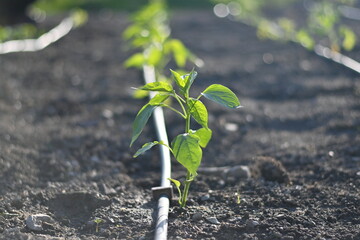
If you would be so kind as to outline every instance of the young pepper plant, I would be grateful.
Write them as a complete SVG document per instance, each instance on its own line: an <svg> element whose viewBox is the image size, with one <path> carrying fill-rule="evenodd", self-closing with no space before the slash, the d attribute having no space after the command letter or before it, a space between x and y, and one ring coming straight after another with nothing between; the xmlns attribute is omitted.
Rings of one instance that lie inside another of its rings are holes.
<svg viewBox="0 0 360 240"><path fill-rule="evenodd" d="M176 90L169 82L154 82L145 85L139 88L146 91L153 91L158 92L148 103L141 108L137 115L133 124L133 133L130 146L136 141L145 126L153 111L157 107L163 107L174 111L178 116L184 120L184 132L176 136L171 142L171 147L160 141L155 141L146 143L135 153L134 158L142 154L158 144L168 147L175 158L187 171L185 181L182 183L175 179L170 179L177 189L179 193L179 203L181 207L185 207L187 200L191 183L197 175L197 170L201 163L202 157L202 150L206 147L212 136L212 132L208 125L208 110L199 98L204 97L228 108L235 109L240 107L240 103L236 95L228 88L219 84L215 84L208 86L197 98L190 97L189 92L192 85L198 73L193 70L189 74L183 75L171 70L173 78L176 84ZM176 103L179 105L179 110L167 104L167 98L174 98ZM190 128L192 119L196 121L201 127L195 130Z"/></svg>
<svg viewBox="0 0 360 240"><path fill-rule="evenodd" d="M199 66L203 64L201 60L194 55L179 39L172 38L170 34L171 30L168 23L169 22L167 6L164 0L152 0L145 6L134 14L131 19L131 24L127 27L123 33L124 39L129 43L131 48L140 50L140 52L136 52L125 61L124 65L128 68L133 67L142 69L144 65L153 67L155 72L157 81L167 81L167 78L163 72L163 70L172 59L177 68L184 68L187 62L192 62ZM147 97L146 91L136 90L134 96L138 98Z"/></svg>

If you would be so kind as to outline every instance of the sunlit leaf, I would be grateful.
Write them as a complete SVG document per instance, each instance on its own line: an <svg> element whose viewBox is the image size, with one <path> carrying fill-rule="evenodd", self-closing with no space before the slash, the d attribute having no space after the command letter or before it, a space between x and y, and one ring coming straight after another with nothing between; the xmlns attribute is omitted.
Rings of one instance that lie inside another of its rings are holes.
<svg viewBox="0 0 360 240"><path fill-rule="evenodd" d="M201 128L195 131L191 131L193 132L190 134L196 135L199 139L199 145L203 148L205 148L210 140L212 136L212 132L211 129L207 128Z"/></svg>
<svg viewBox="0 0 360 240"><path fill-rule="evenodd" d="M183 78L182 78L180 74L170 69L171 72L175 81L175 82L180 89L183 89L185 86L185 82Z"/></svg>
<svg viewBox="0 0 360 240"><path fill-rule="evenodd" d="M196 123L197 122L205 128L208 128L208 113L206 108L204 104L199 100L192 98L190 98L189 101L189 108L191 116L195 119Z"/></svg>
<svg viewBox="0 0 360 240"><path fill-rule="evenodd" d="M352 29L349 28L345 26L341 26L340 28L340 32L343 37L342 47L346 50L349 51L353 49L356 44L356 36Z"/></svg>
<svg viewBox="0 0 360 240"><path fill-rule="evenodd" d="M174 58L175 62L176 62L177 66L181 68L185 66L187 58L188 58L188 51L187 49L181 41L176 39L172 39L170 43Z"/></svg>
<svg viewBox="0 0 360 240"><path fill-rule="evenodd" d="M174 185L178 188L180 188L181 184L181 182L177 180L170 178L167 179L170 180L173 184L174 182Z"/></svg>
<svg viewBox="0 0 360 240"><path fill-rule="evenodd" d="M135 158L140 155L151 149L152 147L157 145L160 143L157 141L152 141L154 142L150 142L146 143L138 150L137 151L134 155L133 157Z"/></svg>
<svg viewBox="0 0 360 240"><path fill-rule="evenodd" d="M303 30L301 30L297 32L296 37L297 41L306 48L310 50L313 49L314 45L315 45L315 41L314 40L307 31Z"/></svg>
<svg viewBox="0 0 360 240"><path fill-rule="evenodd" d="M169 178L167 179L169 180L175 185L179 195L179 204L181 204L182 193L180 188L181 186L181 182L175 179Z"/></svg>
<svg viewBox="0 0 360 240"><path fill-rule="evenodd" d="M125 31L123 33L123 37L125 40L129 40L129 39L134 37L136 35L140 33L142 29L141 26L137 25L138 24L134 24L125 29Z"/></svg>
<svg viewBox="0 0 360 240"><path fill-rule="evenodd" d="M144 90L139 89L135 89L133 93L133 97L136 99L142 99L149 96L149 92Z"/></svg>
<svg viewBox="0 0 360 240"><path fill-rule="evenodd" d="M74 23L75 27L78 27L83 25L87 22L88 18L88 14L85 10L79 9L78 9L74 11L73 12L71 16Z"/></svg>
<svg viewBox="0 0 360 240"><path fill-rule="evenodd" d="M238 108L240 107L240 103L236 95L228 88L222 85L218 84L215 84L211 85L206 89L202 92L202 95L208 99L213 101L219 104L229 108Z"/></svg>
<svg viewBox="0 0 360 240"><path fill-rule="evenodd" d="M140 89L145 90L151 91L168 92L172 92L173 90L172 86L168 83L166 82L151 82L153 83L149 83L141 87Z"/></svg>
<svg viewBox="0 0 360 240"><path fill-rule="evenodd" d="M133 124L133 128L132 139L130 145L131 147L136 140L139 136L143 130L143 129L151 115L153 111L153 110L158 106L154 105L147 104L141 108L136 117Z"/></svg>
<svg viewBox="0 0 360 240"><path fill-rule="evenodd" d="M183 76L181 77L184 79L185 83L185 88L184 86L185 91L188 91L193 83L195 79L197 76L197 72L193 70L190 73Z"/></svg>
<svg viewBox="0 0 360 240"><path fill-rule="evenodd" d="M169 95L160 93L159 93L153 97L148 103L149 105L158 106L162 103L168 98L169 98Z"/></svg>
<svg viewBox="0 0 360 240"><path fill-rule="evenodd" d="M187 134L180 134L174 139L172 143L172 147L174 155L178 162L184 166L192 175L197 175L197 173L196 172L201 162L202 156L202 152L201 148L199 144L199 138L193 135Z"/></svg>
<svg viewBox="0 0 360 240"><path fill-rule="evenodd" d="M150 49L149 54L147 58L147 64L154 66L157 66L161 60L163 56L162 55L162 50L154 47Z"/></svg>
<svg viewBox="0 0 360 240"><path fill-rule="evenodd" d="M145 57L140 53L136 53L126 60L124 64L126 68L133 67L142 67L145 62Z"/></svg>

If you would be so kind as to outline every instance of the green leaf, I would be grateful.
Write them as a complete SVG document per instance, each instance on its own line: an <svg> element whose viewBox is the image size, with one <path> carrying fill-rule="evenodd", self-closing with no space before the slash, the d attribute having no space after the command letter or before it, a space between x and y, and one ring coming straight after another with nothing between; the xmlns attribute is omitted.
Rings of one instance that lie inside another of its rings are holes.
<svg viewBox="0 0 360 240"><path fill-rule="evenodd" d="M296 38L298 42L306 48L310 50L313 49L313 48L315 44L314 40L306 30L301 30L296 34Z"/></svg>
<svg viewBox="0 0 360 240"><path fill-rule="evenodd" d="M141 108L136 117L133 124L133 130L132 139L130 145L131 147L133 143L134 143L141 133L152 113L155 108L163 103L169 96L169 95L158 93L160 94L155 95L146 105Z"/></svg>
<svg viewBox="0 0 360 240"><path fill-rule="evenodd" d="M158 94L153 97L148 103L149 105L158 106L163 103L167 98L168 100L169 95L165 94L158 93Z"/></svg>
<svg viewBox="0 0 360 240"><path fill-rule="evenodd" d="M149 142L144 144L133 156L135 158L140 155L151 149L152 147L157 145L158 144L160 143L157 141L152 141L154 142Z"/></svg>
<svg viewBox="0 0 360 240"><path fill-rule="evenodd" d="M153 83L149 83L141 87L140 89L150 91L168 92L172 92L173 90L172 86L169 83L165 82L151 82Z"/></svg>
<svg viewBox="0 0 360 240"><path fill-rule="evenodd" d="M86 23L88 19L88 15L87 11L80 9L78 9L74 11L73 12L71 15L72 18L74 23L75 27L77 27L81 26Z"/></svg>
<svg viewBox="0 0 360 240"><path fill-rule="evenodd" d="M179 196L179 204L181 204L182 193L180 188L181 186L181 185L180 181L170 178L167 179L169 180L176 186Z"/></svg>
<svg viewBox="0 0 360 240"><path fill-rule="evenodd" d="M177 39L172 39L168 41L167 41L164 47L164 49L167 53L171 50L173 54L175 62L178 67L182 68L185 66L187 58L188 58L188 51L184 44L179 40Z"/></svg>
<svg viewBox="0 0 360 240"><path fill-rule="evenodd" d="M155 47L152 47L149 52L149 54L147 58L147 63L152 66L157 66L162 59L162 50Z"/></svg>
<svg viewBox="0 0 360 240"><path fill-rule="evenodd" d="M130 145L131 147L133 143L134 143L141 133L151 115L153 111L157 106L155 105L147 104L141 108L136 117L133 124L133 128L132 139Z"/></svg>
<svg viewBox="0 0 360 240"><path fill-rule="evenodd" d="M341 35L343 35L343 39L342 46L346 51L349 51L353 49L356 44L356 36L352 29L349 28L345 26L341 26L339 30Z"/></svg>
<svg viewBox="0 0 360 240"><path fill-rule="evenodd" d="M215 84L211 85L206 89L202 92L202 95L208 99L213 101L219 104L229 108L238 108L240 107L240 103L236 95L228 88L222 85L218 84Z"/></svg>
<svg viewBox="0 0 360 240"><path fill-rule="evenodd" d="M133 93L133 97L136 99L142 99L149 96L149 92L144 90L139 89L135 89Z"/></svg>
<svg viewBox="0 0 360 240"><path fill-rule="evenodd" d="M191 134L195 135L200 139L199 141L199 145L203 148L205 148L210 140L212 136L212 132L211 129L207 128L201 128L195 131L193 129Z"/></svg>
<svg viewBox="0 0 360 240"><path fill-rule="evenodd" d="M126 68L133 67L142 67L145 62L145 58L144 58L143 54L140 53L136 53L126 60L124 64Z"/></svg>
<svg viewBox="0 0 360 240"><path fill-rule="evenodd" d="M125 31L123 33L123 38L126 40L128 40L132 38L136 35L140 33L141 33L142 29L139 25L134 24L125 29Z"/></svg>
<svg viewBox="0 0 360 240"><path fill-rule="evenodd" d="M197 76L197 72L193 70L188 74L181 77L184 79L185 83L185 88L184 86L185 91L188 91L193 83L195 79Z"/></svg>
<svg viewBox="0 0 360 240"><path fill-rule="evenodd" d="M205 128L208 128L208 113L206 108L204 104L199 100L192 98L190 98L189 101L189 108L191 116L195 119L195 121Z"/></svg>
<svg viewBox="0 0 360 240"><path fill-rule="evenodd" d="M174 183L175 186L179 189L180 189L181 183L180 181L170 178L167 179L169 180L173 183Z"/></svg>
<svg viewBox="0 0 360 240"><path fill-rule="evenodd" d="M172 145L173 153L178 162L184 166L192 175L197 175L197 173L196 172L201 162L202 156L202 152L201 148L199 144L199 138L196 136L188 134L180 134L173 140Z"/></svg>
<svg viewBox="0 0 360 240"><path fill-rule="evenodd" d="M185 86L185 82L183 78L182 78L180 74L170 69L171 72L178 87L182 90Z"/></svg>

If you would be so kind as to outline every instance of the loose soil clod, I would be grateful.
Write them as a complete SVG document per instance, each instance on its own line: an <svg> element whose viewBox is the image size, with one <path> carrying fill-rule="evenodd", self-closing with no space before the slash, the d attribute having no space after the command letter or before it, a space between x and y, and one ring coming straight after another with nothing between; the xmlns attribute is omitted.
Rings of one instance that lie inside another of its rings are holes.
<svg viewBox="0 0 360 240"><path fill-rule="evenodd" d="M280 183L290 184L291 183L288 172L287 172L282 163L271 157L257 157L253 160L255 160L257 166L256 167L260 173L260 176L265 179L264 180L268 181L272 181Z"/></svg>

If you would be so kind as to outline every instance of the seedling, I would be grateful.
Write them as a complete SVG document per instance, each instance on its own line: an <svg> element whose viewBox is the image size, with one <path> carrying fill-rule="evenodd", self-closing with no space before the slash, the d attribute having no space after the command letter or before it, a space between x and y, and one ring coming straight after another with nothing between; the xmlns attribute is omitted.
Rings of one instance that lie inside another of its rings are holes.
<svg viewBox="0 0 360 240"><path fill-rule="evenodd" d="M104 220L102 219L97 218L97 219L94 220L94 221L96 225L96 230L95 228L97 234L98 231L99 233L99 227L100 223L104 222Z"/></svg>
<svg viewBox="0 0 360 240"><path fill-rule="evenodd" d="M189 74L183 75L171 70L173 79L176 84L176 90L169 82L159 82L149 83L139 88L141 90L158 92L148 103L141 108L136 117L133 126L133 132L130 146L135 142L143 130L155 107L163 107L174 111L178 116L184 120L185 131L174 138L169 146L160 141L155 141L146 143L135 153L134 158L142 154L158 144L168 147L175 158L187 171L185 181L182 183L175 179L168 179L174 184L178 191L179 195L179 203L181 207L185 207L188 197L190 185L197 175L197 170L201 163L202 157L202 150L206 147L212 136L212 132L208 125L208 111L204 104L200 100L202 96L228 108L235 109L240 107L240 103L236 95L228 88L219 84L213 84L209 86L196 98L190 97L189 92L194 81L197 76L197 72L193 70ZM170 97L174 99L176 104L180 107L177 109L167 104L166 100ZM196 121L201 127L195 131L190 128L192 119Z"/></svg>
<svg viewBox="0 0 360 240"><path fill-rule="evenodd" d="M140 50L140 52L135 53L126 60L124 64L128 69L130 67L141 68L146 65L154 68L157 81L167 81L163 70L170 61L173 60L177 68L184 68L188 61L195 63L198 67L202 65L202 61L195 56L179 39L175 39L170 36L170 28L168 22L168 12L166 6L165 1L161 0L152 0L144 7L135 13L132 17L132 24L126 28L123 34L124 39L129 43L131 48ZM136 90L134 96L138 98L147 97L146 92L140 90Z"/></svg>
<svg viewBox="0 0 360 240"><path fill-rule="evenodd" d="M239 204L241 203L241 196L239 192L239 190L238 188L236 194L235 192L236 199L236 203Z"/></svg>

